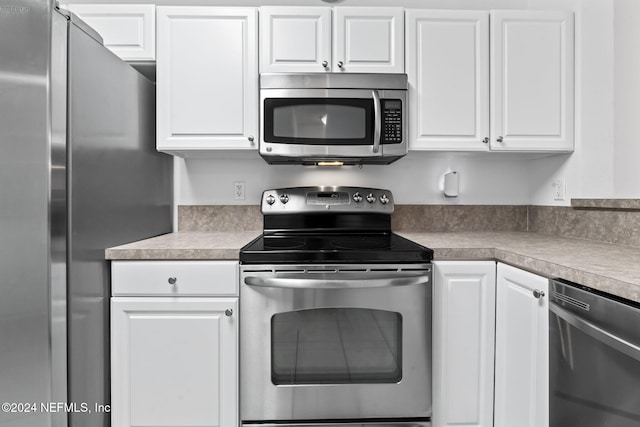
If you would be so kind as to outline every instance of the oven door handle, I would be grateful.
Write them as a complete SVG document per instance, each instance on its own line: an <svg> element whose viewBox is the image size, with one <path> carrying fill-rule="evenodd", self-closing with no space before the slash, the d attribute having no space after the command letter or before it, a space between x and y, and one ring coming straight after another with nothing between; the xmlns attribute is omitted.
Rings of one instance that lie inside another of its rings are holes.
<svg viewBox="0 0 640 427"><path fill-rule="evenodd" d="M430 283L430 275L421 274L406 275L395 277L379 277L355 276L351 274L342 275L334 274L332 278L328 279L324 278L309 278L309 274L290 275L286 277L261 277L249 276L244 279L244 283L250 286L276 288L301 289L334 289L357 288L378 288L407 286Z"/></svg>
<svg viewBox="0 0 640 427"><path fill-rule="evenodd" d="M640 347L613 334L584 319L553 303L548 308L561 319L595 339L612 348L640 362Z"/></svg>
<svg viewBox="0 0 640 427"><path fill-rule="evenodd" d="M374 103L374 118L373 153L378 153L380 149L381 138L382 130L381 107L381 103L379 94L377 90L373 90L372 92Z"/></svg>

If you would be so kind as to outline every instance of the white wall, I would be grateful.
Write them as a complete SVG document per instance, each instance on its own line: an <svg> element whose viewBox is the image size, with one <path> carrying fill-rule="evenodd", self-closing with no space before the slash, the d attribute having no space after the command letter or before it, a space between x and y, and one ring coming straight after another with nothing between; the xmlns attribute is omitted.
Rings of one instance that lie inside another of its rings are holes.
<svg viewBox="0 0 640 427"><path fill-rule="evenodd" d="M233 204L238 203L257 204L263 189L302 185L359 185L391 189L398 203L437 204L527 204L530 199L530 158L516 155L493 153L448 153L434 153L412 152L408 156L389 166L346 167L339 169L321 169L314 167L292 166L269 166L256 155L254 159L227 159L223 160L199 159L176 159L176 204ZM460 9L526 9L528 0L399 0L392 5L408 7ZM452 199L444 197L441 190L443 174L453 169L460 173L460 197ZM331 4L344 6L389 5L390 0L342 0ZM273 0L261 1L243 0L235 5L300 4L299 0ZM233 200L233 181L244 181L246 185L246 197L244 201ZM226 4L219 0L191 0L188 4ZM308 0L304 5L329 5L319 0ZM171 4L173 0L158 0L156 4Z"/></svg>
<svg viewBox="0 0 640 427"><path fill-rule="evenodd" d="M609 0L529 0L529 7L533 9L545 9L562 8L573 9L575 14L575 91L576 95L575 152L569 156L558 156L532 161L529 166L530 190L530 204L541 205L568 205L571 198L601 198L612 197L614 185L613 180L614 133L613 120L613 2ZM565 201L553 201L552 182L558 179L565 180L567 193Z"/></svg>
<svg viewBox="0 0 640 427"><path fill-rule="evenodd" d="M615 40L614 57L614 109L615 115L614 128L615 144L614 167L614 196L622 198L640 198L640 0L615 0L614 33Z"/></svg>
<svg viewBox="0 0 640 427"><path fill-rule="evenodd" d="M367 165L361 169L357 167L327 168L292 165L270 166L256 154L253 159L176 159L176 201L177 205L202 204L258 204L264 189L303 185L345 185L366 186L391 190L397 203L408 204L527 204L529 199L527 169L528 161L521 156L496 153L469 154L414 152L390 165L383 166ZM460 197L446 199L442 193L443 177L447 171L457 171L460 175ZM244 181L246 185L246 197L244 201L233 201L233 181Z"/></svg>
<svg viewBox="0 0 640 427"><path fill-rule="evenodd" d="M576 152L567 159L558 158L538 160L530 164L531 188L531 203L545 205L558 204L548 197L553 179L566 178L568 197L581 198L640 198L640 0L563 0L575 2L576 20L576 100L577 104L576 139ZM557 5L559 0L530 0L530 5L544 3Z"/></svg>
<svg viewBox="0 0 640 427"><path fill-rule="evenodd" d="M496 154L469 154L413 153L389 167L367 166L362 170L347 167L342 170L320 171L299 166L269 166L260 159L246 160L176 160L176 204L239 203L233 200L231 189L234 180L245 180L247 185L247 197L243 203L255 203L260 192L266 188L293 185L344 184L379 186L391 189L400 203L439 203L512 204L568 205L571 197L640 197L640 125L640 67L640 0L340 0L330 3L319 0L305 0L304 5L378 6L390 4L407 7L463 9L562 9L575 11L576 26L576 151L570 155L559 155L536 159ZM300 5L300 0L71 0L76 3L142 3L227 6ZM448 168L456 168L461 174L461 197L453 200L444 199L438 189L439 178ZM556 179L566 180L567 196L565 201L554 201L552 183Z"/></svg>

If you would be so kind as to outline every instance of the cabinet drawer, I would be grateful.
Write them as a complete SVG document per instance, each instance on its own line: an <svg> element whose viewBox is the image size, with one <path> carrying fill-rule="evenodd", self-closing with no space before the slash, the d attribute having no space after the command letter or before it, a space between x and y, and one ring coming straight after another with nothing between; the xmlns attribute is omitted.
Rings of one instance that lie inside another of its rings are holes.
<svg viewBox="0 0 640 427"><path fill-rule="evenodd" d="M112 296L136 295L171 296L238 295L238 263L234 261L113 261L112 266Z"/></svg>

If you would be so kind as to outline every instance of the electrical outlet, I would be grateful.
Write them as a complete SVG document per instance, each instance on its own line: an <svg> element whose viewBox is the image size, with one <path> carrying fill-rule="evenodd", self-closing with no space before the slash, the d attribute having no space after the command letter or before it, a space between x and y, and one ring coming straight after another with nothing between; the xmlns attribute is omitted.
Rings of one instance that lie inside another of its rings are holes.
<svg viewBox="0 0 640 427"><path fill-rule="evenodd" d="M245 182L243 181L235 181L233 184L233 194L234 200L245 200Z"/></svg>
<svg viewBox="0 0 640 427"><path fill-rule="evenodd" d="M553 194L554 200L565 200L566 186L564 179L558 179L554 181L553 182L554 193Z"/></svg>

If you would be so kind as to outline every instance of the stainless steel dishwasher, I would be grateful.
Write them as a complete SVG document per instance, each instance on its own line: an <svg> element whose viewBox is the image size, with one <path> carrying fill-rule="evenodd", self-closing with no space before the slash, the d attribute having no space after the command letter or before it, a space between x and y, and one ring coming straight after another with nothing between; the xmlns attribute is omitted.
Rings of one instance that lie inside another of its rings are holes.
<svg viewBox="0 0 640 427"><path fill-rule="evenodd" d="M550 333L549 337L550 371L550 427L640 427L640 304L619 298L562 280L552 280L550 284Z"/></svg>

